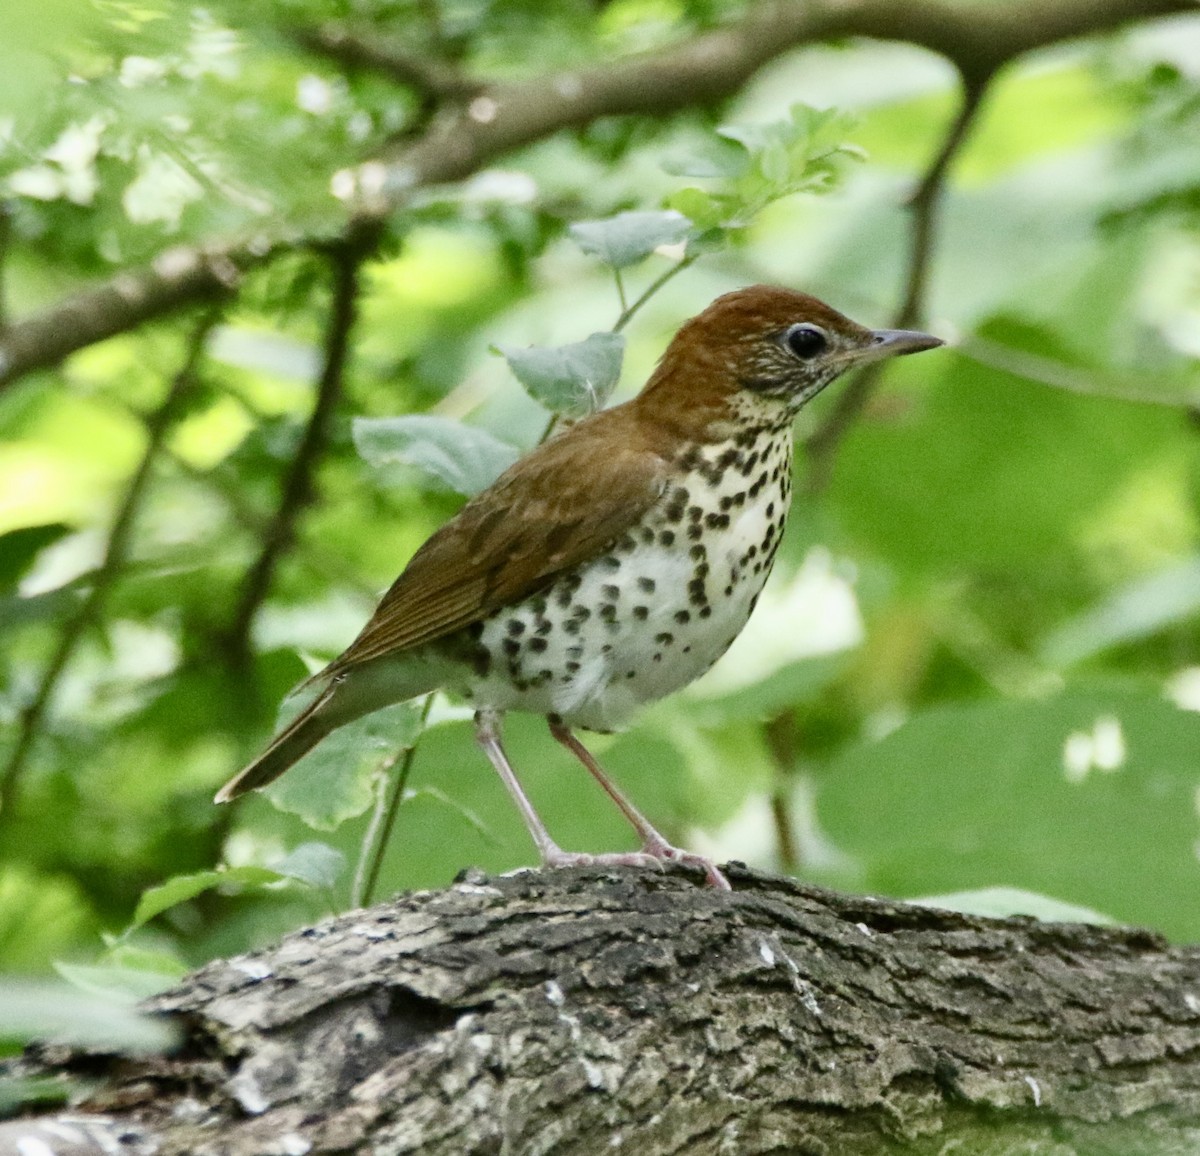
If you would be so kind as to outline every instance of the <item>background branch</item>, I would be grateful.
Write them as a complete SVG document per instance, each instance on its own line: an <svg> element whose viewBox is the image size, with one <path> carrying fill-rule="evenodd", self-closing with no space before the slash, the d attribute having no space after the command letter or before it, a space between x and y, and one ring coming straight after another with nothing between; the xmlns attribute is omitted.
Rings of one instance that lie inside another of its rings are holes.
<svg viewBox="0 0 1200 1156"><path fill-rule="evenodd" d="M566 128L583 126L605 116L666 113L689 107L710 105L734 94L764 65L803 44L832 37L865 36L905 42L944 54L971 83L988 77L1017 56L1067 38L1105 31L1131 21L1194 10L1193 0L1061 0L1053 5L1027 0L983 10L943 0L897 5L891 0L790 0L753 6L742 21L657 52L517 83L489 85L461 110L444 110L422 136L390 156L386 191L362 206L346 227L348 237L364 223L384 221L418 187L463 179L502 155ZM259 239L168 252L148 267L123 271L104 283L10 326L0 337L0 388L36 369L51 367L73 352L193 302L227 294L246 270L320 239Z"/></svg>
<svg viewBox="0 0 1200 1156"><path fill-rule="evenodd" d="M338 247L333 250L334 289L325 342L325 356L314 405L300 443L284 477L279 504L265 534L260 553L246 574L226 636L226 652L232 667L243 674L249 665L251 631L255 616L269 592L278 565L294 543L300 517L315 495L315 476L328 446L333 416L340 400L359 290L359 269L371 247L368 242L352 247Z"/></svg>
<svg viewBox="0 0 1200 1156"><path fill-rule="evenodd" d="M989 77L964 75L962 101L944 139L909 202L911 217L911 238L903 300L890 324L897 328L915 327L921 319L925 290L936 234L937 212L952 160L965 142L977 116L989 84ZM829 482L838 446L862 412L882 377L883 363L876 363L853 376L835 396L835 400L825 421L806 441L807 489L814 493L824 489Z"/></svg>
<svg viewBox="0 0 1200 1156"><path fill-rule="evenodd" d="M423 98L434 101L457 100L475 95L485 87L484 82L463 75L453 67L438 60L416 55L404 47L367 32L357 32L342 24L326 23L317 27L297 29L293 34L301 45L313 52L326 57L348 70L365 69L381 74L399 84L413 89Z"/></svg>

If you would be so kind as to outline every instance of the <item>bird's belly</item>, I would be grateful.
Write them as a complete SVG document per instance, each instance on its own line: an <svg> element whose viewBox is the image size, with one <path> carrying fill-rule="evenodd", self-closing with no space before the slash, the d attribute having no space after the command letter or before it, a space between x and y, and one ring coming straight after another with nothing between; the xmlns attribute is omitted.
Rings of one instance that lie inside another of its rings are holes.
<svg viewBox="0 0 1200 1156"><path fill-rule="evenodd" d="M569 724L602 731L620 729L638 707L676 691L705 673L740 633L768 576L786 515L787 474L760 488L756 501L730 509L720 504L724 489L694 487L681 518L677 505L666 504L633 529L604 556L560 576L548 590L493 615L485 623L478 643L486 657L465 693L477 706L560 715Z"/></svg>

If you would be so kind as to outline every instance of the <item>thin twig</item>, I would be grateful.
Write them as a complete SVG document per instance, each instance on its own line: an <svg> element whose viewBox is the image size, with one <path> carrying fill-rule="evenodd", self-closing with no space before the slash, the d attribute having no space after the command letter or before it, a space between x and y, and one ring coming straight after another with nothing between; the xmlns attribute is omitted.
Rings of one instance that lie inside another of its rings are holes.
<svg viewBox="0 0 1200 1156"><path fill-rule="evenodd" d="M325 361L317 389L317 397L300 444L286 474L277 510L267 529L259 556L246 574L226 635L226 650L231 666L242 675L249 666L252 624L270 590L278 566L295 542L300 517L315 497L315 475L328 447L333 415L340 400L359 290L359 270L368 250L361 246L333 250L334 290L325 343Z"/></svg>
<svg viewBox="0 0 1200 1156"><path fill-rule="evenodd" d="M0 204L0 332L7 328L9 320L9 309L6 277L5 272L12 241L13 230L11 213L7 205Z"/></svg>
<svg viewBox="0 0 1200 1156"><path fill-rule="evenodd" d="M988 89L989 76L964 75L962 79L963 100L941 144L907 205L911 214L911 237L903 300L892 321L893 326L902 328L915 324L921 315L938 222L938 209L952 160L966 141ZM828 483L839 446L862 412L878 384L885 362L876 362L855 375L840 389L826 421L806 440L807 487L810 492L820 492Z"/></svg>
<svg viewBox="0 0 1200 1156"><path fill-rule="evenodd" d="M651 283L635 301L626 308L622 299L623 310L613 327L612 332L620 333L643 306L668 282L698 259L698 254L691 254L684 257L665 271Z"/></svg>
<svg viewBox="0 0 1200 1156"><path fill-rule="evenodd" d="M365 69L382 74L393 81L416 91L421 97L435 102L468 98L479 93L485 86L483 81L465 76L452 66L426 56L417 55L406 47L379 38L377 34L361 35L340 24L332 23L293 31L294 37L309 50L330 58L346 68Z"/></svg>
<svg viewBox="0 0 1200 1156"><path fill-rule="evenodd" d="M103 559L93 574L89 590L71 618L64 624L58 645L30 702L21 713L15 745L0 777L0 818L9 817L19 783L61 677L88 629L99 621L106 598L126 568L133 530L154 469L168 433L181 413L194 384L207 338L219 318L219 309L210 309L199 319L188 340L184 363L174 378L161 405L146 420L147 444L112 523Z"/></svg>
<svg viewBox="0 0 1200 1156"><path fill-rule="evenodd" d="M412 744L389 759L382 768L383 778L373 814L363 841L363 849L352 885L351 904L354 908L366 906L373 902L381 868L410 776L418 745L432 706L434 694L425 695L420 717L420 727ZM386 777L399 759L400 767L388 789Z"/></svg>
<svg viewBox="0 0 1200 1156"><path fill-rule="evenodd" d="M788 712L777 716L764 724L763 734L774 765L774 780L770 802L772 818L775 829L779 865L785 872L794 873L800 868L800 858L791 815L790 804L799 745L797 724L792 713Z"/></svg>

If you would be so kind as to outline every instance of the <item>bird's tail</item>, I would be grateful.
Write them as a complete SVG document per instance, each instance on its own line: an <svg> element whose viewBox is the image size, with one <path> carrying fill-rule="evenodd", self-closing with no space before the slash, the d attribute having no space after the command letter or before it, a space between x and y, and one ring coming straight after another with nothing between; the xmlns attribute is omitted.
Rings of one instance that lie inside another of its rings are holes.
<svg viewBox="0 0 1200 1156"><path fill-rule="evenodd" d="M343 717L334 719L329 708L334 696L336 684L331 681L322 692L287 725L261 754L220 789L213 800L218 803L228 802L249 791L265 786L280 776L332 731L347 720Z"/></svg>

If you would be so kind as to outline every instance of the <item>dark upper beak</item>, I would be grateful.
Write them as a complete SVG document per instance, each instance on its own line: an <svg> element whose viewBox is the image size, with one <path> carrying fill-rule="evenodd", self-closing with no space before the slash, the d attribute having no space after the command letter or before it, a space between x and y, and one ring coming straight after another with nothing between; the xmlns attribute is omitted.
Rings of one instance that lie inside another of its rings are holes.
<svg viewBox="0 0 1200 1156"><path fill-rule="evenodd" d="M873 361L888 357L910 354L935 348L944 345L943 340L923 332L907 330L874 330L872 334L873 341L858 352L854 360L864 362Z"/></svg>

